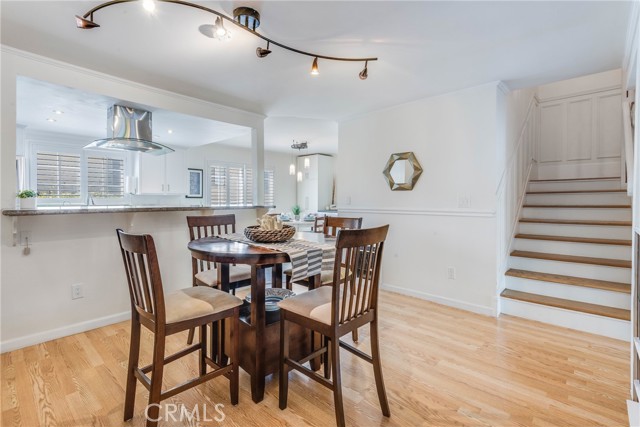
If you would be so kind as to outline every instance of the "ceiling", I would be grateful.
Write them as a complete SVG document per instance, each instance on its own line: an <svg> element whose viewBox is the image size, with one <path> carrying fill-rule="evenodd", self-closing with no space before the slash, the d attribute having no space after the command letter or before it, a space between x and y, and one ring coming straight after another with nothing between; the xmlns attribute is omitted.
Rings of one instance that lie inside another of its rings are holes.
<svg viewBox="0 0 640 427"><path fill-rule="evenodd" d="M267 115L337 120L421 98L498 80L504 81L512 88L526 87L617 68L621 65L631 3L582 1L440 2L397 1L357 2L272 1L250 2L198 2L229 15L238 5L249 5L260 11L262 18L260 33L290 46L327 55L344 56L377 56L380 60L369 64L369 78L362 82L357 76L363 64L319 60L320 76L310 76L311 59L272 46L273 53L263 60L256 57L255 48L265 44L251 35L236 28L230 41L222 42L205 37L197 30L200 25L213 23L213 16L204 12L167 3L160 4L152 17L136 2L117 5L97 12L93 19L103 27L92 30L78 30L73 17L97 5L99 1L12 1L2 0L1 39L3 44L156 87Z"/></svg>
<svg viewBox="0 0 640 427"><path fill-rule="evenodd" d="M113 98L23 77L19 77L17 84L17 102L16 109L17 123L29 129L50 132L86 136L89 142L94 139L101 139L108 136L107 123L107 109L114 104L118 104L151 111L152 117L153 140L171 146L186 148L223 141L243 136L250 141L250 129L242 126L181 114L144 105L127 102Z"/></svg>

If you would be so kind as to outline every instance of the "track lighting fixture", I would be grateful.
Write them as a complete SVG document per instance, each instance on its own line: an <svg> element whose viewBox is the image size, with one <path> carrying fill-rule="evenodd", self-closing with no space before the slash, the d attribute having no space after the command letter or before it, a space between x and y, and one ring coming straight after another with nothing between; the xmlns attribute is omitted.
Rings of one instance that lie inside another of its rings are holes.
<svg viewBox="0 0 640 427"><path fill-rule="evenodd" d="M265 48L259 47L256 49L256 53L259 58L263 58L269 55L269 54L273 51L269 50L269 46L270 42L267 42L267 46L265 50Z"/></svg>
<svg viewBox="0 0 640 427"><path fill-rule="evenodd" d="M206 36L216 38L224 41L232 36L224 24L225 20L239 28L267 42L267 49L259 47L256 50L256 55L261 58L268 56L271 52L269 48L271 44L292 52L314 58L311 75L319 75L318 59L349 62L365 62L365 67L359 74L360 79L365 80L368 76L368 62L377 60L379 58L351 58L327 56L305 51L288 46L268 38L255 31L260 26L260 15L256 10L249 7L239 7L233 10L233 18L229 17L222 13L202 5L182 0L142 0L143 7L150 12L154 11L158 3L169 3L194 8L217 16L214 26L205 26L214 30L210 32L203 32ZM81 16L76 15L76 26L81 29L91 29L101 27L94 20L94 13L104 8L125 3L129 3L134 0L111 0L96 6Z"/></svg>
<svg viewBox="0 0 640 427"><path fill-rule="evenodd" d="M318 64L318 59L319 58L315 57L313 62L312 67L310 74L313 75L319 75Z"/></svg>

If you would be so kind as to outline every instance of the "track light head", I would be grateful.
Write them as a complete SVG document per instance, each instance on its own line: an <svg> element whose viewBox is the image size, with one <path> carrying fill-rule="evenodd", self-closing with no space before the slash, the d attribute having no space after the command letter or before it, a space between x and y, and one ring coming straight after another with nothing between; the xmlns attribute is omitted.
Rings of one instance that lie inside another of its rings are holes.
<svg viewBox="0 0 640 427"><path fill-rule="evenodd" d="M312 67L310 74L313 75L319 75L318 63L318 59L319 58L315 57L313 62Z"/></svg>
<svg viewBox="0 0 640 427"><path fill-rule="evenodd" d="M91 29L93 28L100 27L100 25L96 23L91 20L75 15L77 28L84 29Z"/></svg>
<svg viewBox="0 0 640 427"><path fill-rule="evenodd" d="M224 23L222 17L218 16L213 27L213 34L216 39L221 40L225 40L230 38L231 36L230 32L224 27Z"/></svg>
<svg viewBox="0 0 640 427"><path fill-rule="evenodd" d="M269 55L269 54L273 51L269 50L269 42L267 42L267 46L266 48L258 47L256 50L256 54L259 58L263 58Z"/></svg>
<svg viewBox="0 0 640 427"><path fill-rule="evenodd" d="M368 60L367 62L366 60L364 69L359 73L359 78L362 80L366 80L368 77Z"/></svg>

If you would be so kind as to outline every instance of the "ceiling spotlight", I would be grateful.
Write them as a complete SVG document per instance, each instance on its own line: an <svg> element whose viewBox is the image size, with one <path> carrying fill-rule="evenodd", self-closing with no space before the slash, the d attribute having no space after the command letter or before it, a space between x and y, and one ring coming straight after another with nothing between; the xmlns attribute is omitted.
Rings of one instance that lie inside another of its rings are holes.
<svg viewBox="0 0 640 427"><path fill-rule="evenodd" d="M258 47L256 50L256 54L259 58L263 58L269 55L269 54L273 51L269 50L269 46L270 42L267 42L267 46L266 49L261 47Z"/></svg>
<svg viewBox="0 0 640 427"><path fill-rule="evenodd" d="M52 122L56 122L56 120L52 118L47 118L46 120L49 122L54 123Z"/></svg>
<svg viewBox="0 0 640 427"><path fill-rule="evenodd" d="M63 111L59 110L53 110L53 113L58 115L62 115L63 113Z"/></svg>
<svg viewBox="0 0 640 427"><path fill-rule="evenodd" d="M154 12L156 7L155 1L153 0L143 0L142 4L144 9L149 12Z"/></svg>
<svg viewBox="0 0 640 427"><path fill-rule="evenodd" d="M310 74L313 75L319 75L318 64L318 59L319 58L315 57L313 62L311 72Z"/></svg>
<svg viewBox="0 0 640 427"><path fill-rule="evenodd" d="M172 128L171 130L170 128L167 132L170 134L174 133L173 132Z"/></svg>
<svg viewBox="0 0 640 427"><path fill-rule="evenodd" d="M359 78L362 80L366 80L368 76L368 70L367 65L368 67L368 61L365 61L365 66L363 70L359 73Z"/></svg>
<svg viewBox="0 0 640 427"><path fill-rule="evenodd" d="M213 30L214 30L214 37L219 40L225 40L229 38L231 36L229 31L224 27L224 23L222 18L218 16L216 19Z"/></svg>
<svg viewBox="0 0 640 427"><path fill-rule="evenodd" d="M75 15L77 28L84 29L90 29L100 27L100 25L94 22L93 21L93 14L91 14L89 19L84 18L77 15Z"/></svg>

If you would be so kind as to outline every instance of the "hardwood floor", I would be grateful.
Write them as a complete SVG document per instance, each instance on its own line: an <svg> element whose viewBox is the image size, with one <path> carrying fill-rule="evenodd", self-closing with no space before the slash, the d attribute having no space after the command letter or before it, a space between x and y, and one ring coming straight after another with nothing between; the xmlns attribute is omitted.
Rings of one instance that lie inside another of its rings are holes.
<svg viewBox="0 0 640 427"><path fill-rule="evenodd" d="M382 291L380 325L382 361L392 417L384 418L379 409L372 367L344 350L341 357L347 424L351 426L627 426L625 401L629 393L629 344L619 341L508 316L496 319ZM1 426L142 426L148 393L138 384L134 420L122 423L126 363L128 354L129 322L124 322L8 353L2 354L1 398L2 402ZM161 422L160 426L334 426L333 399L329 390L297 373L290 373L289 406L284 412L278 409L278 376L267 378L265 398L259 405L251 402L249 377L241 371L240 405L230 406L227 379L216 379L170 399L166 403L183 404L191 414L197 404L201 423L191 420ZM196 354L169 365L165 370L166 386L175 384L198 371ZM143 333L142 362L151 361L151 334ZM186 342L186 333L172 337L167 352L175 351ZM361 348L368 352L368 330L363 328L360 334ZM213 417L221 417L214 407L223 403L224 423L218 423ZM205 404L209 421L202 419Z"/></svg>

